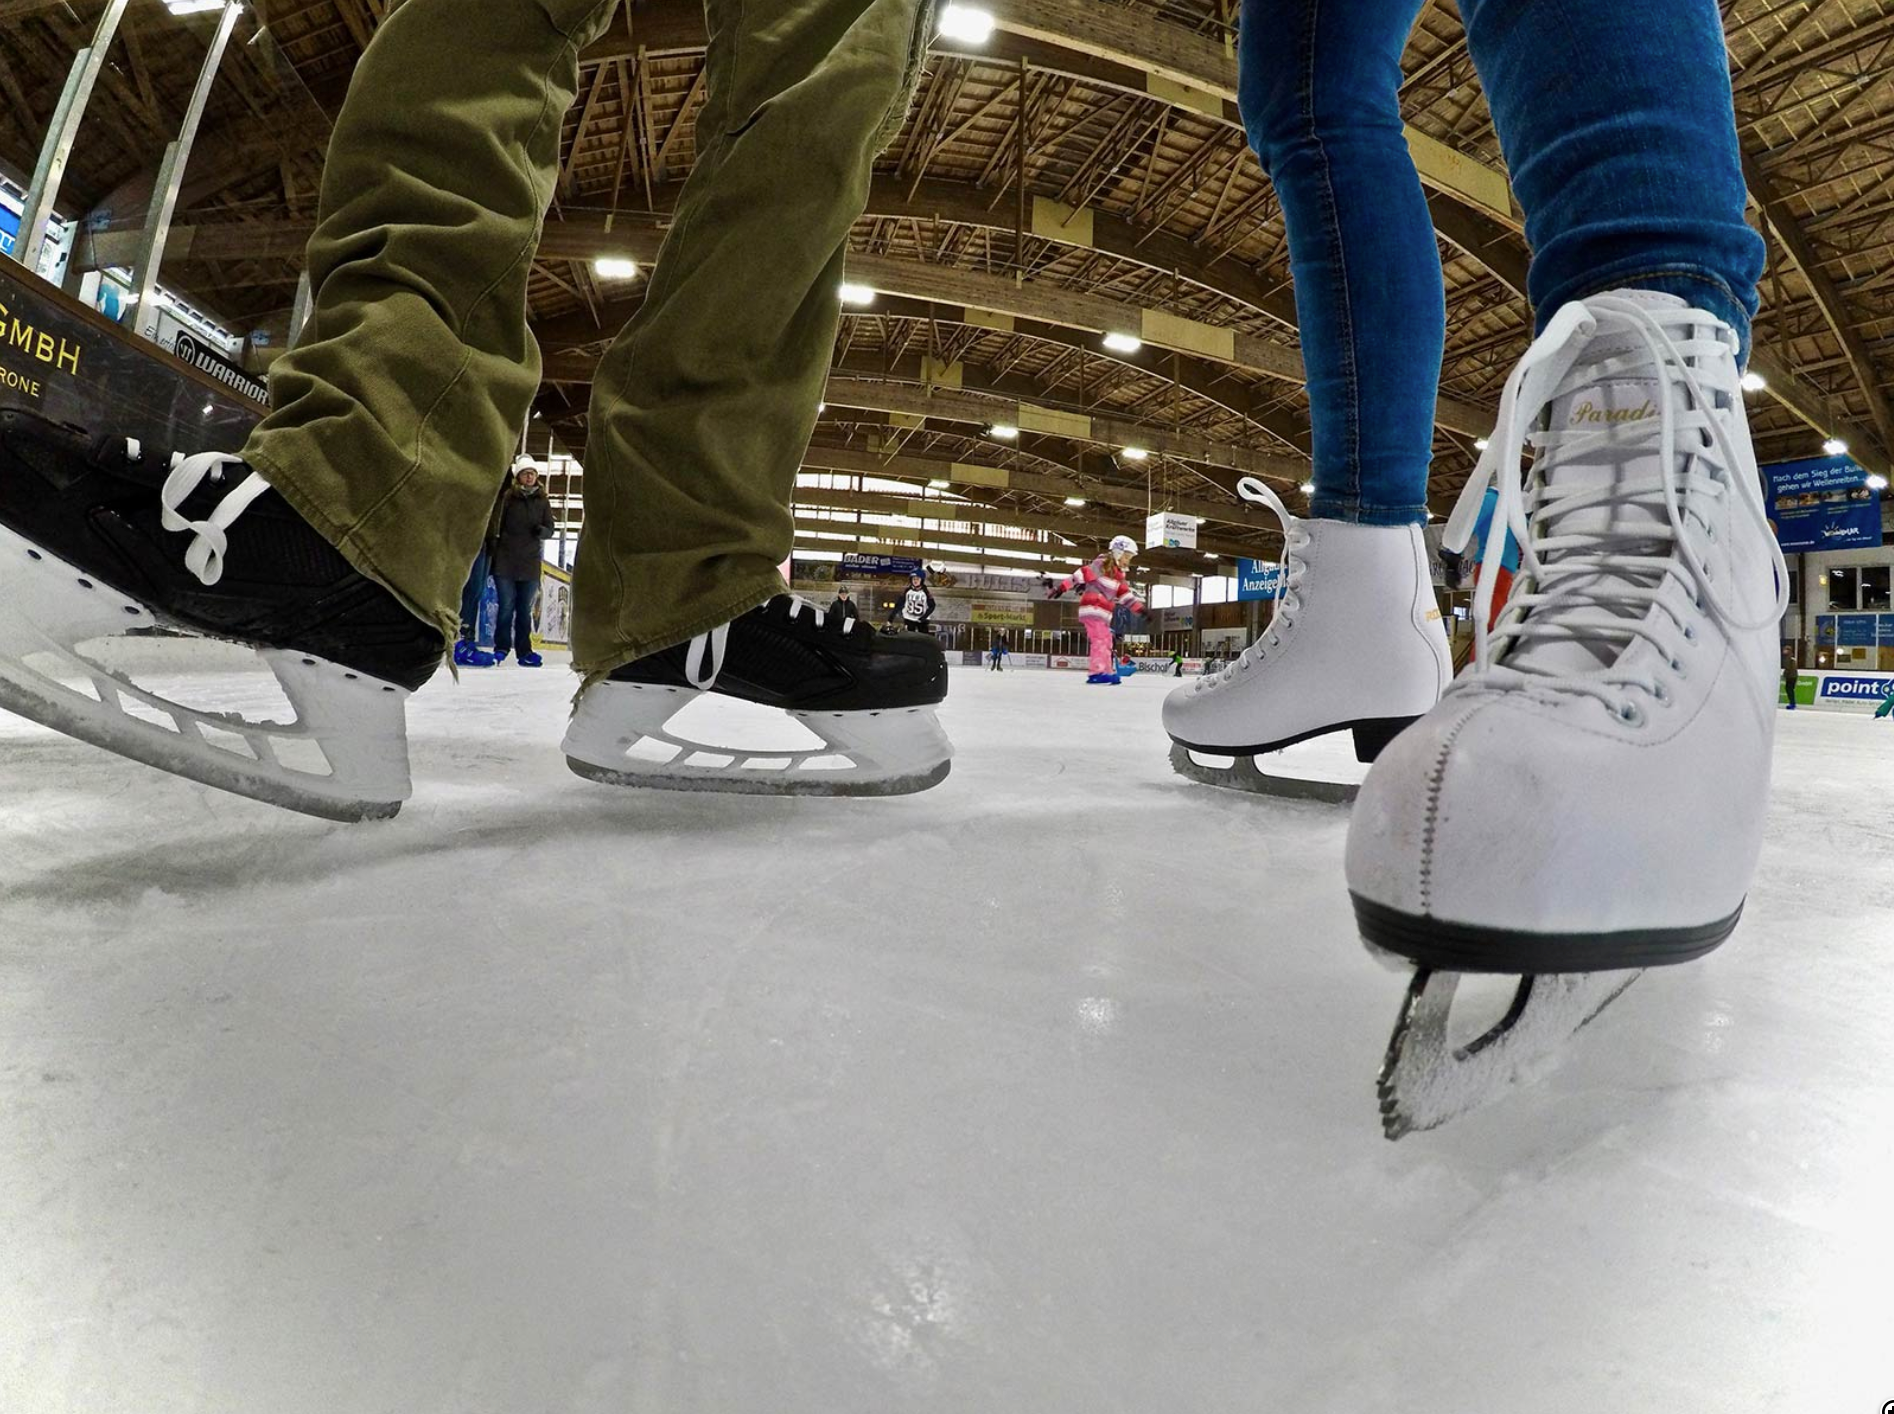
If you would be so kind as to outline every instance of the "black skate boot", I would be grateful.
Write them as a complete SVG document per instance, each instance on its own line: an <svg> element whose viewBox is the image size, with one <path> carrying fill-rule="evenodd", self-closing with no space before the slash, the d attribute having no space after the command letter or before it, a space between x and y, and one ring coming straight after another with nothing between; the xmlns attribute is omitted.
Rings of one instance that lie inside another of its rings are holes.
<svg viewBox="0 0 1894 1414"><path fill-rule="evenodd" d="M440 665L445 641L385 589L356 571L239 458L223 454L168 455L121 438L93 438L23 411L0 412L0 707L135 760L236 793L324 818L350 820L392 816L409 794L404 702ZM252 722L236 714L195 709L146 691L117 666L109 641L169 629L257 649L295 710L293 722Z"/></svg>
<svg viewBox="0 0 1894 1414"><path fill-rule="evenodd" d="M938 643L929 636L882 634L857 620L829 617L798 597L782 594L714 631L625 665L583 691L563 746L572 770L590 779L628 786L766 794L891 795L920 791L939 783L949 773L952 751L933 710L947 692L947 666ZM671 719L706 692L782 710L821 741L803 748L752 751L738 746L712 747L666 730Z"/></svg>

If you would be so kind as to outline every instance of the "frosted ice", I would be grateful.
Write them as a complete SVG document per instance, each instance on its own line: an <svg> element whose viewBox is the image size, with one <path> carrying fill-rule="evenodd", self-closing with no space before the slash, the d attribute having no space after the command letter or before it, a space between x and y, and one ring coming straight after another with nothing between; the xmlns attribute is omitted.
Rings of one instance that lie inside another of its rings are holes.
<svg viewBox="0 0 1894 1414"><path fill-rule="evenodd" d="M449 1414L1229 1411L1869 1411L1894 1397L1884 1294L1894 1262L1894 814L1894 723L1806 712L1785 719L1764 869L1737 938L1698 966L1647 973L1535 1086L1446 1128L1389 1145L1379 1134L1373 1079L1405 986L1356 942L1340 875L1343 813L1195 787L1171 774L1157 717L1163 679L1090 689L1074 674L960 672L942 718L959 750L947 783L914 799L781 801L613 791L571 777L556 750L574 680L551 662L435 682L413 700L416 799L389 825L333 827L165 778L6 718L0 733L0 1408L11 1414ZM241 690L220 668L201 683L207 703Z"/></svg>

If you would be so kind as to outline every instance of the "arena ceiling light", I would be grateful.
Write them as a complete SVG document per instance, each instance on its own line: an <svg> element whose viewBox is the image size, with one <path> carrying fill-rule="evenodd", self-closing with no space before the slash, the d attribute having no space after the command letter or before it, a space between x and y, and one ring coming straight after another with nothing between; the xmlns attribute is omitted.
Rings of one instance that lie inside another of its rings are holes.
<svg viewBox="0 0 1894 1414"><path fill-rule="evenodd" d="M1743 374L1741 380L1741 386L1745 391L1754 392L1761 392L1767 387L1766 379L1759 373L1751 371Z"/></svg>
<svg viewBox="0 0 1894 1414"><path fill-rule="evenodd" d="M1103 337L1103 346L1107 351L1119 354L1134 354L1142 348L1142 340L1136 336L1120 332L1106 332Z"/></svg>
<svg viewBox="0 0 1894 1414"><path fill-rule="evenodd" d="M623 257L601 256L595 259L593 267L595 273L602 279L627 280L635 278L640 271L636 261Z"/></svg>
<svg viewBox="0 0 1894 1414"><path fill-rule="evenodd" d="M1150 455L1148 450L1140 447L1132 446L1127 446L1121 449L1122 458L1134 462L1144 462Z"/></svg>
<svg viewBox="0 0 1894 1414"><path fill-rule="evenodd" d="M937 478L929 480L927 484L930 489L941 490L948 489L950 482L946 479Z"/></svg>
<svg viewBox="0 0 1894 1414"><path fill-rule="evenodd" d="M1474 446L1476 450L1484 451L1489 445L1489 439L1484 437L1475 438Z"/></svg>
<svg viewBox="0 0 1894 1414"><path fill-rule="evenodd" d="M1833 456L1845 455L1848 451L1848 445L1843 439L1831 437L1822 443L1822 450L1826 455Z"/></svg>
<svg viewBox="0 0 1894 1414"><path fill-rule="evenodd" d="M858 307L866 307L873 304L877 293L872 287L851 283L843 283L839 289L839 298L843 304Z"/></svg>
<svg viewBox="0 0 1894 1414"><path fill-rule="evenodd" d="M940 12L938 23L938 34L944 39L972 45L983 45L990 39L995 29L995 16L989 11L980 7L949 2Z"/></svg>
<svg viewBox="0 0 1894 1414"><path fill-rule="evenodd" d="M1076 508L1084 508L1087 504L1085 499L1077 497L1068 497L1064 499L1064 504L1069 507Z"/></svg>
<svg viewBox="0 0 1894 1414"><path fill-rule="evenodd" d="M173 15L183 16L223 9L226 0L165 0L167 10Z"/></svg>
<svg viewBox="0 0 1894 1414"><path fill-rule="evenodd" d="M1312 495L1315 490L1315 483L1311 480L1300 483L1299 489L1305 495Z"/></svg>
<svg viewBox="0 0 1894 1414"><path fill-rule="evenodd" d="M1005 441L1015 441L1019 435L1019 428L1013 425L1000 423L991 425L987 430L989 436L995 439Z"/></svg>
<svg viewBox="0 0 1894 1414"><path fill-rule="evenodd" d="M1887 478L1878 474L1870 474L1866 479L1865 485L1870 489L1878 491L1885 490L1889 484Z"/></svg>

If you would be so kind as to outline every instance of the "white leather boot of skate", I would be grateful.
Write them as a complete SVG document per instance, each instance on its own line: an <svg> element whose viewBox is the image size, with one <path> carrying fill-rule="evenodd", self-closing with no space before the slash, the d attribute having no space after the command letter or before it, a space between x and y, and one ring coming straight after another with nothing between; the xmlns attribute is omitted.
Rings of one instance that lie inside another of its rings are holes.
<svg viewBox="0 0 1894 1414"><path fill-rule="evenodd" d="M1350 824L1346 875L1366 943L1420 966L1403 1020L1428 1010L1427 987L1449 994L1458 972L1519 973L1527 979L1508 1018L1473 1046L1443 1049L1418 1070L1398 1028L1382 1087L1389 1127L1423 1128L1484 1101L1594 1014L1644 966L1684 962L1714 948L1734 930L1759 853L1773 738L1777 634L1788 582L1766 511L1743 408L1736 332L1667 294L1623 290L1563 306L1509 379L1491 445L1448 525L1447 548L1465 546L1487 484L1499 486L1499 522L1521 543L1520 573L1498 623L1485 632L1502 533L1491 534L1475 609L1476 659L1430 714L1396 740L1368 774ZM1530 995L1535 977L1544 996L1557 992L1562 1024L1551 1026ZM1520 461L1529 442L1538 454L1522 478Z"/></svg>
<svg viewBox="0 0 1894 1414"><path fill-rule="evenodd" d="M1395 735L1434 706L1451 676L1451 655L1433 590L1425 542L1419 525L1387 527L1294 517L1276 494L1254 478L1242 479L1239 494L1274 511L1285 528L1282 593L1266 631L1226 669L1171 692L1162 712L1176 770L1192 779L1273 795L1341 801L1352 798L1362 776L1355 764L1372 761ZM1353 758L1314 738L1352 732Z"/></svg>

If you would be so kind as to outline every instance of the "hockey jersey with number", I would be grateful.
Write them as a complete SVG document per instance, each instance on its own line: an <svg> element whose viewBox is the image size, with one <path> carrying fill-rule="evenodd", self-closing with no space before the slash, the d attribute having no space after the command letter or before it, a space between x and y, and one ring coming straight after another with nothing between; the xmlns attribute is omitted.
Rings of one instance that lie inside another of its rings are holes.
<svg viewBox="0 0 1894 1414"><path fill-rule="evenodd" d="M930 592L923 587L919 588L910 587L905 592L900 616L908 623L922 623L930 617L935 607L935 602Z"/></svg>
<svg viewBox="0 0 1894 1414"><path fill-rule="evenodd" d="M1082 590L1079 609L1080 617L1110 620L1115 609L1122 604L1138 615L1145 612L1145 605L1132 589L1123 572L1109 555L1102 555L1060 583L1058 592L1062 594L1076 587Z"/></svg>

